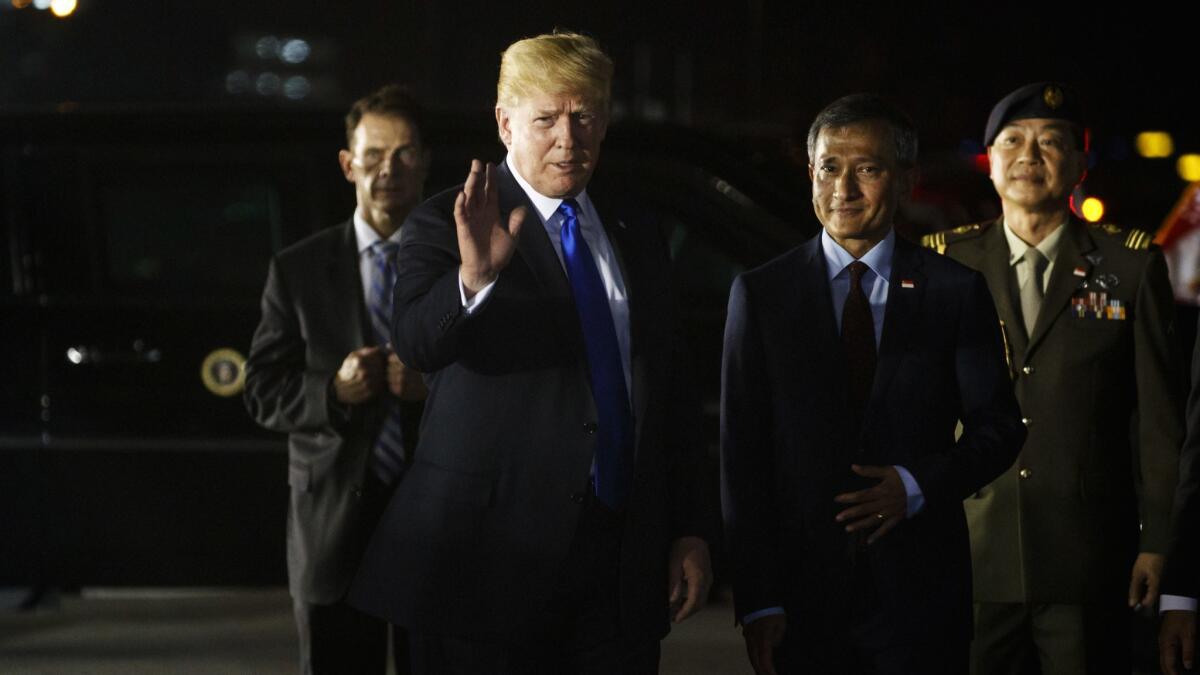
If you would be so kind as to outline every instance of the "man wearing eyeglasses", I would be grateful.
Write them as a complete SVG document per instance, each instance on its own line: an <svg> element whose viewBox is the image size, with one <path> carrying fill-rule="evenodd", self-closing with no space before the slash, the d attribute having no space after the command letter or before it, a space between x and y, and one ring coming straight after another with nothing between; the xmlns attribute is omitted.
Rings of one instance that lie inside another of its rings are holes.
<svg viewBox="0 0 1200 675"><path fill-rule="evenodd" d="M421 200L430 154L422 142L421 107L404 88L391 84L356 102L346 118L347 146L338 156L346 180L355 186L357 208L351 220L318 233L280 252L272 261L262 300L262 319L254 337L248 361L245 400L252 417L264 428L289 433L289 483L291 487L287 539L289 583L298 630L302 673L385 673L388 625L349 606L342 600L369 536L391 492L410 463L425 390L421 375L405 366L391 348L388 329L401 223ZM408 673L407 639L398 629L394 636L397 673Z"/></svg>

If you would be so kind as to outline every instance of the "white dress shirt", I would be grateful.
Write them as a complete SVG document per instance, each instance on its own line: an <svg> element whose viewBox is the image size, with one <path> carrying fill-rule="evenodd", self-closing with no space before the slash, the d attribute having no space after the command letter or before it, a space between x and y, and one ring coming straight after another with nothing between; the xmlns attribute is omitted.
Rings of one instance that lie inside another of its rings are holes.
<svg viewBox="0 0 1200 675"><path fill-rule="evenodd" d="M619 263L614 250L606 234L600 218L585 189L574 200L580 205L577 216L582 235L588 246L602 280L612 317L621 358L627 394L632 394L630 344L629 301ZM562 251L560 231L565 217L557 210L564 199L548 197L537 192L520 174L509 156L506 160L508 169L534 206L534 210L552 243L566 274L566 269ZM465 310L469 315L483 305L493 288L495 280L467 300L460 272L459 281L460 297Z"/></svg>

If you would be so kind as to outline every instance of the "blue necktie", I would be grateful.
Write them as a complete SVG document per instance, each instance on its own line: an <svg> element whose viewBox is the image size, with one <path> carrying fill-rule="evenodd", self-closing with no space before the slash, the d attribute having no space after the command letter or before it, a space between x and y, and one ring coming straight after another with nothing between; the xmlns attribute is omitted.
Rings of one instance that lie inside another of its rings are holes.
<svg viewBox="0 0 1200 675"><path fill-rule="evenodd" d="M578 218L579 206L572 198L562 202L558 210L564 216L560 235L563 255L584 339L587 360L591 377L591 387L597 411L597 443L595 453L594 485L597 497L610 508L619 509L625 503L633 461L633 425L622 360L606 291L592 254L582 234Z"/></svg>
<svg viewBox="0 0 1200 675"><path fill-rule="evenodd" d="M390 320L392 312L392 292L397 274L396 259L399 244L391 241L379 241L371 246L372 264L371 288L367 303L376 343L381 346L388 345L390 341ZM386 485L392 484L403 472L405 464L405 455L403 443L399 400L385 390L385 418L374 446L372 468L376 476Z"/></svg>

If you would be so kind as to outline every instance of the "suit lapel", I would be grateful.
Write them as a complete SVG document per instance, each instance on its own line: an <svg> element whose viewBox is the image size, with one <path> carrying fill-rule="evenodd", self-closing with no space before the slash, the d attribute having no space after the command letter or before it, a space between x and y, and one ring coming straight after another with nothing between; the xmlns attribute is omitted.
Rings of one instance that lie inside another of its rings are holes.
<svg viewBox="0 0 1200 675"><path fill-rule="evenodd" d="M1061 239L1046 293L1026 351L1026 355L1035 350L1056 320L1063 315L1062 309L1068 302L1078 284L1078 279L1073 271L1077 268L1082 268L1086 275L1091 270L1091 262L1085 257L1095 249L1095 245L1085 228L1073 220L1069 220L1063 227L1067 228Z"/></svg>
<svg viewBox="0 0 1200 675"><path fill-rule="evenodd" d="M517 240L517 252L522 261L527 265L537 281L545 290L549 306L562 309L552 312L556 324L564 336L580 336L571 288L560 260L533 205L510 172L506 162L501 162L497 169L500 180L500 202L501 218L505 223L513 209L523 206L527 209Z"/></svg>
<svg viewBox="0 0 1200 675"><path fill-rule="evenodd" d="M789 295L796 304L796 311L790 315L796 318L797 324L789 327L798 337L797 353L800 359L807 360L814 374L813 381L827 383L832 389L832 410L843 411L848 409L847 365L845 353L833 306L827 261L821 247L821 235L819 234L799 247L800 264L796 266L793 287Z"/></svg>
<svg viewBox="0 0 1200 675"><path fill-rule="evenodd" d="M897 236L894 251L882 332L874 381L865 419L869 421L877 408L885 398L888 386L904 356L914 330L919 324L918 315L927 285L916 246Z"/></svg>
<svg viewBox="0 0 1200 675"><path fill-rule="evenodd" d="M375 341L364 310L365 303L359 266L358 246L352 219L342 226L342 234L337 245L329 251L326 270L330 297L336 300L323 310L329 314L329 325L339 327L338 337L341 342L340 349L347 353ZM344 298L354 298L355 302L344 302Z"/></svg>

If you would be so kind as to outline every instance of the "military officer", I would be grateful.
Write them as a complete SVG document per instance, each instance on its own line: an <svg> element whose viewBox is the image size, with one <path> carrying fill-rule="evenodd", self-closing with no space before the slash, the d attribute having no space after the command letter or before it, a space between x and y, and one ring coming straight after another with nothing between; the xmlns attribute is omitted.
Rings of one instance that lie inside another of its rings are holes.
<svg viewBox="0 0 1200 675"><path fill-rule="evenodd" d="M1064 86L1047 82L1024 85L1001 100L990 113L985 133L991 179L1003 205L1001 218L926 236L923 243L984 273L1006 337L1009 366L1029 435L1013 468L965 502L973 557L976 631L971 654L973 673L1020 673L1039 660L1043 673L1130 672L1129 608L1156 603L1166 548L1182 432L1175 381L1178 363L1172 349L1173 301L1164 258L1146 232L1104 224L1087 225L1072 215L1069 198L1086 171L1086 133L1076 93Z"/></svg>

